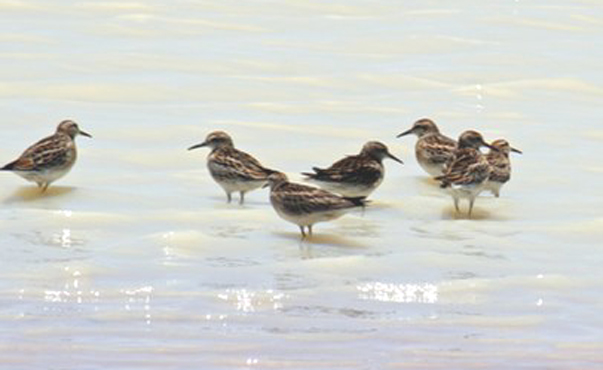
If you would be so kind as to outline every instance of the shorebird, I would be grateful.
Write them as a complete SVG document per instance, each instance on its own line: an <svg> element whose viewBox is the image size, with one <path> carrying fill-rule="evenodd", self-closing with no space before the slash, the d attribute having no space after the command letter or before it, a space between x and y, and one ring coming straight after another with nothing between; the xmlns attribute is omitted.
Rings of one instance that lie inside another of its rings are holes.
<svg viewBox="0 0 603 370"><path fill-rule="evenodd" d="M397 135L398 138L409 134L415 134L418 138L415 147L415 152L418 163L428 174L435 177L443 174L446 163L450 160L457 145L456 141L448 137L441 134L437 126L431 119L424 118L417 121L413 124L412 128Z"/></svg>
<svg viewBox="0 0 603 370"><path fill-rule="evenodd" d="M279 172L275 172L268 177L268 182L266 186L270 186L270 200L273 207L279 216L284 219L299 226L301 232L302 238L306 237L305 227L307 227L309 235L312 235L312 227L315 223L333 220L342 216L353 209L359 207L364 207L367 201L362 197L343 197L325 190L305 185L289 182L286 175Z"/></svg>
<svg viewBox="0 0 603 370"><path fill-rule="evenodd" d="M496 197L500 197L500 190L503 185L510 180L511 174L511 165L509 157L511 151L522 154L522 151L514 148L504 139L498 139L490 144L498 150L490 150L486 157L487 160L491 167L491 172L485 186L485 190L491 191Z"/></svg>
<svg viewBox="0 0 603 370"><path fill-rule="evenodd" d="M232 199L231 194L234 192L240 192L240 204L244 204L244 197L246 192L259 188L266 183L268 175L275 172L262 166L259 161L250 155L242 151L236 149L230 136L226 133L222 131L215 131L207 135L204 142L189 147L188 150L191 150L203 147L208 147L212 149L207 158L207 166L212 177L224 190L227 196L227 201L230 203Z"/></svg>
<svg viewBox="0 0 603 370"><path fill-rule="evenodd" d="M475 131L470 130L461 134L458 141L458 146L454 153L452 158L447 166L444 174L435 178L436 180L441 181L441 187L447 189L454 200L454 205L457 212L460 212L459 207L459 199L464 198L469 200L469 207L468 216L471 217L473 207L475 199L483 189L490 174L491 168L485 156L480 152L479 148L483 146L496 150L496 148L485 142L481 134Z"/></svg>
<svg viewBox="0 0 603 370"><path fill-rule="evenodd" d="M389 152L387 146L380 142L376 141L369 141L363 147L361 151L358 155L350 155L332 164L329 168L323 169L316 167L312 168L315 173L301 173L311 182L316 184L325 189L339 194L346 197L366 197L376 189L382 183L384 176L383 158L388 158L392 159L402 164L402 161Z"/></svg>
<svg viewBox="0 0 603 370"><path fill-rule="evenodd" d="M78 124L71 120L64 120L58 126L54 134L39 141L28 148L22 153L20 157L4 166L0 170L5 171L10 171L20 176L29 181L34 182L41 188L43 192L47 189L50 184L68 173L76 162L77 154L75 142L75 137L79 135L90 137L92 136L78 128Z"/></svg>

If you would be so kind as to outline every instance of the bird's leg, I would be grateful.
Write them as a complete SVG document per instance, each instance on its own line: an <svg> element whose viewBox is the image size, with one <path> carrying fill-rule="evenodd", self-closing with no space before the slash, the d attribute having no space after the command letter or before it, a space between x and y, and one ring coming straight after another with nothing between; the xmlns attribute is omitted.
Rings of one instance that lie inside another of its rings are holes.
<svg viewBox="0 0 603 370"><path fill-rule="evenodd" d="M471 197L469 201L469 208L468 217L471 218L472 210L474 205L475 197Z"/></svg>
<svg viewBox="0 0 603 370"><path fill-rule="evenodd" d="M226 192L227 198L227 203L231 203L232 199L231 194L230 192Z"/></svg>
<svg viewBox="0 0 603 370"><path fill-rule="evenodd" d="M242 191L240 193L240 199L239 204L241 204L241 206L244 202L244 197L245 193L246 192Z"/></svg>
<svg viewBox="0 0 603 370"><path fill-rule="evenodd" d="M500 194L501 193L497 190L495 190L494 193L495 197L498 198L499 198Z"/></svg>
<svg viewBox="0 0 603 370"><path fill-rule="evenodd" d="M45 192L49 186L51 184L48 182L44 183L43 182L42 191L43 192Z"/></svg>
<svg viewBox="0 0 603 370"><path fill-rule="evenodd" d="M457 197L452 198L454 199L454 205L457 213L461 212L460 211L459 204L459 198Z"/></svg>
<svg viewBox="0 0 603 370"><path fill-rule="evenodd" d="M304 239L306 236L305 229L304 231L304 226L300 225L299 227L302 235L302 239Z"/></svg>
<svg viewBox="0 0 603 370"><path fill-rule="evenodd" d="M312 225L308 225L308 231L310 236L312 236Z"/></svg>

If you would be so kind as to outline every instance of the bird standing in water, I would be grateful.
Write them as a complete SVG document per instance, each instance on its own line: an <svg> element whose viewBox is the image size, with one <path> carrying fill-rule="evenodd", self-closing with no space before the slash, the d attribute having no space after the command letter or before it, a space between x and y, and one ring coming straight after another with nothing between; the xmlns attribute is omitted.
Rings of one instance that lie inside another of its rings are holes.
<svg viewBox="0 0 603 370"><path fill-rule="evenodd" d="M39 141L28 148L23 152L19 158L5 165L0 170L5 171L10 171L20 176L29 181L35 182L44 192L50 184L67 174L71 169L75 163L77 158L77 152L75 142L75 137L79 135L90 137L92 136L78 128L78 124L71 120L64 120L58 126L54 134Z"/></svg>
<svg viewBox="0 0 603 370"><path fill-rule="evenodd" d="M275 172L268 177L268 184L265 186L270 186L270 200L273 207L279 216L284 219L299 226L303 238L306 237L305 227L312 236L312 228L315 223L329 221L340 217L353 209L366 206L366 200L362 197L343 197L325 190L301 184L289 182L286 175L279 172Z"/></svg>
<svg viewBox="0 0 603 370"><path fill-rule="evenodd" d="M446 167L445 174L434 178L441 182L441 187L447 189L453 198L456 211L459 212L459 200L464 198L469 200L469 207L468 216L471 217L473 206L476 198L484 188L491 172L491 167L486 158L478 149L483 146L489 147L493 150L499 150L485 142L481 134L475 131L470 130L462 133L458 141L458 147L454 152L451 160Z"/></svg>
<svg viewBox="0 0 603 370"><path fill-rule="evenodd" d="M496 197L500 197L500 190L503 185L510 180L511 174L511 165L509 156L511 152L522 154L522 151L514 148L504 139L498 139L490 144L498 150L491 150L487 153L486 158L491 167L491 172L484 189L491 191Z"/></svg>
<svg viewBox="0 0 603 370"><path fill-rule="evenodd" d="M389 152L387 146L380 142L374 141L369 141L363 147L361 152L357 155L348 156L332 164L329 168L323 169L313 167L314 173L302 173L310 181L325 189L339 194L346 197L366 197L376 189L380 185L383 180L385 171L382 163L384 158L390 158L402 164L402 161Z"/></svg>
<svg viewBox="0 0 603 370"><path fill-rule="evenodd" d="M398 138L409 134L415 134L418 138L415 147L415 152L416 158L420 166L430 175L435 177L442 175L446 164L452 157L453 153L457 146L456 141L440 133L438 128L434 122L430 119L425 118L416 121L410 129L397 135Z"/></svg>
<svg viewBox="0 0 603 370"><path fill-rule="evenodd" d="M210 147L211 151L207 158L207 166L212 177L224 190L227 196L227 201L230 203L232 199L231 194L238 191L240 195L239 203L243 205L245 193L261 187L266 183L268 175L275 172L262 166L259 161L250 155L242 151L236 149L231 138L226 132L220 131L215 131L207 135L205 141L199 144L189 147L188 150L191 150L203 147Z"/></svg>

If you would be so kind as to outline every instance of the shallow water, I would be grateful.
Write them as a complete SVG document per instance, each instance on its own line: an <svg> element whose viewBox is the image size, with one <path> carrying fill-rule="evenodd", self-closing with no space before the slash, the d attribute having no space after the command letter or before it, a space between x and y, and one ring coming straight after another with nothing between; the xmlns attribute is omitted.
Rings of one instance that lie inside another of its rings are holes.
<svg viewBox="0 0 603 370"><path fill-rule="evenodd" d="M596 1L563 1L421 2L402 4L392 1L155 1L133 2L91 1L16 1L0 1L0 102L3 164L17 156L27 145L52 132L60 119L73 118L95 138L78 138L79 160L73 171L43 194L13 174L1 174L0 219L0 367L10 369L256 368L261 369L510 369L598 369L603 367L602 304L603 177L602 70L603 7ZM356 153L367 139L380 139L407 164L386 163L387 174L370 207L330 223L316 225L314 237L301 243L296 227L278 218L269 205L266 190L249 193L246 205L226 204L224 194L210 179L204 164L207 151L185 151L215 128L230 132L239 148L254 154L266 165L295 175L315 165L325 166L345 154ZM394 138L423 115L435 118L444 132L454 137L467 128L479 129L489 141L504 136L525 155L513 157L513 177L498 200L486 194L478 199L473 221L454 215L451 199L426 178L414 160L414 138Z"/></svg>

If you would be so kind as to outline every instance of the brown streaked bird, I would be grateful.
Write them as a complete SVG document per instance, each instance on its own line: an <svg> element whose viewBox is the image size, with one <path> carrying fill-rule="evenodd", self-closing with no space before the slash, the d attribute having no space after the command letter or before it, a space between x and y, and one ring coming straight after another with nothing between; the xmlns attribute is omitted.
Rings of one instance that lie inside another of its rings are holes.
<svg viewBox="0 0 603 370"><path fill-rule="evenodd" d="M275 172L268 177L268 182L266 186L270 186L270 200L273 207L279 216L284 219L299 226L301 232L302 238L306 237L305 227L307 227L309 235L312 235L312 227L315 223L329 221L340 217L353 209L365 206L367 201L362 197L343 197L325 190L305 185L289 182L286 175L279 172Z"/></svg>
<svg viewBox="0 0 603 370"><path fill-rule="evenodd" d="M5 165L0 170L5 171L10 171L20 176L29 181L35 182L44 192L50 184L68 173L76 162L77 156L77 152L75 142L75 137L79 135L90 137L92 136L79 129L78 124L71 120L63 120L58 126L54 134L39 141L25 150L18 159Z"/></svg>
<svg viewBox="0 0 603 370"><path fill-rule="evenodd" d="M435 178L436 180L441 181L441 187L447 189L454 200L454 205L457 212L459 212L459 200L464 198L469 200L469 207L468 216L471 218L472 209L476 198L484 188L490 174L491 168L485 156L480 152L479 148L483 146L496 150L496 148L485 142L481 134L475 131L470 130L462 133L458 141L458 146L447 166L444 174Z"/></svg>
<svg viewBox="0 0 603 370"><path fill-rule="evenodd" d="M358 155L350 155L332 164L329 168L323 169L316 167L312 168L315 173L301 173L311 182L316 184L322 188L339 194L345 197L366 197L376 189L380 185L383 180L385 171L382 163L384 158L390 158L402 164L402 161L390 153L386 145L377 141L369 141L363 147L361 151Z"/></svg>
<svg viewBox="0 0 603 370"><path fill-rule="evenodd" d="M418 138L415 147L415 152L418 163L428 174L435 177L443 174L446 163L452 158L453 153L457 146L456 141L440 133L438 128L432 120L427 118L423 118L415 122L410 129L397 135L398 138L409 134L415 134Z"/></svg>
<svg viewBox="0 0 603 370"><path fill-rule="evenodd" d="M485 186L485 190L491 191L496 197L500 197L500 190L503 185L510 180L511 174L511 165L509 156L511 152L522 154L522 151L512 147L505 139L498 139L490 144L498 150L491 150L486 154L486 158L491 167L491 172Z"/></svg>
<svg viewBox="0 0 603 370"><path fill-rule="evenodd" d="M232 199L231 194L234 192L240 192L240 198L239 203L243 205L245 193L258 188L265 184L269 175L275 172L262 166L259 161L250 155L242 151L235 149L232 139L226 132L220 131L214 131L207 135L205 141L199 144L189 147L188 150L204 147L209 147L211 150L207 158L207 166L212 177L224 190L227 196L227 201L230 203Z"/></svg>

